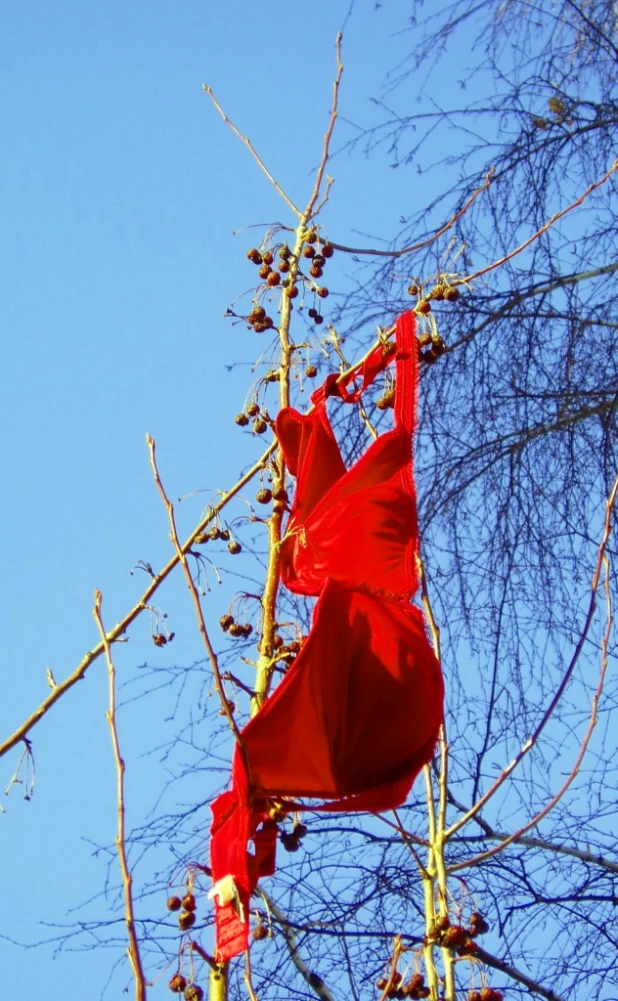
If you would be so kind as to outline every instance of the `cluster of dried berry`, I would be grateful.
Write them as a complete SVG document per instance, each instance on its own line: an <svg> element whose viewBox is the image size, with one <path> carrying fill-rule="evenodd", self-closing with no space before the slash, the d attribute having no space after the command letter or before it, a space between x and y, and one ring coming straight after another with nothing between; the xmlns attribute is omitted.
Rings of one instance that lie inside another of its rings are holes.
<svg viewBox="0 0 618 1001"><path fill-rule="evenodd" d="M461 924L451 924L448 915L443 915L437 918L434 924L428 940L437 942L442 946L463 954L473 952L476 947L472 940L478 936L489 931L489 925L480 911L476 911L471 914L468 928Z"/></svg>
<svg viewBox="0 0 618 1001"><path fill-rule="evenodd" d="M420 973L415 973L407 983L403 983L403 978L400 973L395 972L388 978L383 977L378 979L376 986L378 990L382 991L386 998L394 998L399 999L410 998L415 999L428 998L430 995L430 989L426 987L423 975Z"/></svg>
<svg viewBox="0 0 618 1001"><path fill-rule="evenodd" d="M242 427L247 426L250 418L254 418L253 428L253 432L260 435L266 432L268 427L268 423L261 414L260 407L256 401L252 401L246 408L246 412L239 413L235 418L235 423Z"/></svg>
<svg viewBox="0 0 618 1001"><path fill-rule="evenodd" d="M235 638L248 638L253 631L253 627L248 623L242 624L237 622L231 614L227 613L219 619L219 624L222 630Z"/></svg>
<svg viewBox="0 0 618 1001"><path fill-rule="evenodd" d="M248 323L252 325L254 330L259 333L263 332L274 327L274 323L271 317L266 314L266 310L260 306L255 306L247 318Z"/></svg>
<svg viewBox="0 0 618 1001"><path fill-rule="evenodd" d="M292 853L298 851L300 847L302 839L307 835L307 826L301 822L296 822L293 827L291 832L282 831L280 834L280 840L283 848L287 851Z"/></svg>
<svg viewBox="0 0 618 1001"><path fill-rule="evenodd" d="M302 644L302 640L293 640L287 643L284 642L283 637L279 634L275 634L273 641L273 646L277 654L277 659L283 659L285 656L287 667L291 666L295 658L300 651Z"/></svg>
<svg viewBox="0 0 618 1001"><path fill-rule="evenodd" d="M198 533L194 540L195 544L200 545L206 544L210 540L215 541L219 540L228 542L228 549L231 554L237 554L241 552L242 548L241 544L236 540L231 537L230 529L222 529L216 526L214 526L207 531Z"/></svg>
<svg viewBox="0 0 618 1001"><path fill-rule="evenodd" d="M195 924L196 918L195 914L196 908L196 901L193 892L187 892L182 899L177 896L172 896L167 899L167 909L172 912L180 912L178 915L178 923L180 928L183 932L187 931Z"/></svg>
<svg viewBox="0 0 618 1001"><path fill-rule="evenodd" d="M182 974L178 973L173 976L169 982L169 988L173 993L180 994L182 993L185 1001L201 1001L204 997L204 990L196 984L192 984L188 985L186 979Z"/></svg>
<svg viewBox="0 0 618 1001"><path fill-rule="evenodd" d="M415 312L425 315L431 312L431 300L454 302L460 298L460 293L458 289L448 284L448 282L443 281L437 283L434 287L427 295L423 295L422 288L416 283L411 284L408 288L408 294L418 297L417 303L415 307Z"/></svg>
<svg viewBox="0 0 618 1001"><path fill-rule="evenodd" d="M163 647L169 642L173 641L175 635L174 631L166 635L160 632L152 633L152 639L155 646L159 647Z"/></svg>
<svg viewBox="0 0 618 1001"><path fill-rule="evenodd" d="M423 332L418 339L419 347L419 357L424 363L432 364L446 352L446 346L444 340L439 334L435 333Z"/></svg>
<svg viewBox="0 0 618 1001"><path fill-rule="evenodd" d="M334 248L328 243L320 244L318 230L312 229L306 235L302 251L302 258L310 263L308 277L302 274L299 269L300 261L295 261L293 251L285 244L278 248L278 259L276 263L273 251L269 249L262 251L251 247L247 252L247 258L259 268L258 274L268 287L273 288L281 285L288 299L293 300L299 295L299 289L296 283L298 279L310 283L311 290L315 292L320 299L328 298L329 290L324 286L318 286L315 282L323 276L326 260L333 256ZM246 319L256 332L263 332L274 327L273 319L268 317L263 307L256 305ZM315 307L308 309L308 315L317 324L323 323L323 318ZM281 277L290 271L293 263L296 264L294 281Z"/></svg>
<svg viewBox="0 0 618 1001"><path fill-rule="evenodd" d="M479 990L470 990L467 995L467 1001L503 1001L503 993L500 991L488 986L486 986Z"/></svg>

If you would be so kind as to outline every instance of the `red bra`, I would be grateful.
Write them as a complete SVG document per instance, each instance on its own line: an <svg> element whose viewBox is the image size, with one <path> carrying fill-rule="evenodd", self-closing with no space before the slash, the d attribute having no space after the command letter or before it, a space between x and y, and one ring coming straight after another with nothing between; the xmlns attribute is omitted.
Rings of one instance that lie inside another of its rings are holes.
<svg viewBox="0 0 618 1001"><path fill-rule="evenodd" d="M394 350L381 346L341 382L335 374L311 397L316 409L306 416L288 408L279 414L275 428L289 471L298 479L281 552L281 579L292 592L319 596L309 635L289 673L242 732L246 757L236 748L233 765L233 788L213 803L211 854L216 903L217 959L228 959L247 948L249 898L259 878L273 872L277 827L267 820L268 799L308 797L328 801L302 809L377 811L391 809L403 803L419 771L431 759L443 717L443 682L440 668L426 635L422 612L409 602L417 587L418 528L412 466L412 438L415 421L417 354L413 313L407 313L397 321L395 427L375 441L350 469L346 470L327 416L326 401L331 394L353 403L392 359ZM346 388L357 377L362 386L349 393ZM248 840L254 840L255 854L247 852Z"/></svg>

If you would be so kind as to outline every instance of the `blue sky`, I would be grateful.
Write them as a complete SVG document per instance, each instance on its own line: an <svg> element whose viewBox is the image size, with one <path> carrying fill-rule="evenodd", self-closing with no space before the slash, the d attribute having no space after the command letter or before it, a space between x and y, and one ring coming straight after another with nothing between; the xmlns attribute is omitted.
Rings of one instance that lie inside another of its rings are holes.
<svg viewBox="0 0 618 1001"><path fill-rule="evenodd" d="M171 555L166 519L149 472L144 434L155 436L162 475L172 498L200 490L180 506L181 535L188 534L214 490L231 485L263 447L232 423L254 378L249 369L261 349L245 329L222 318L225 308L255 280L244 251L263 236L263 229L231 235L255 223L290 222L289 213L243 147L220 120L201 87L207 81L239 128L248 134L292 199L306 200L327 121L334 67L334 42L350 0L271 7L239 0L92 4L37 1L4 9L0 56L2 151L0 155L0 321L2 333L0 464L3 472L0 607L0 665L3 681L0 738L9 733L47 695L46 667L62 680L98 639L92 613L93 589L102 589L104 622L112 626L138 598L146 578L130 570L142 559L159 568ZM19 785L0 801L7 811L0 819L3 910L0 934L26 944L57 934L44 923L80 920L70 909L99 894L105 883L105 855L92 847L111 844L115 827L115 781L105 717L108 681L101 661L32 733L37 769L35 796L25 803ZM337 180L324 219L334 240L359 242L358 230L388 239L400 218L430 199L434 191L413 172L389 171L385 153L371 160L341 155L330 167ZM368 124L378 115L369 98L379 92L385 74L409 50L410 36L395 37L406 16L406 4L396 2L376 10L370 0L358 0L345 33L341 115ZM23 992L55 1001L68 995L95 997L104 989L118 953L103 949L55 956L49 947L24 952L0 937L0 963L11 999ZM140 823L154 803L167 769L160 756L144 754L176 733L165 691L120 713L121 738L127 758L130 823ZM184 587L179 579L156 597L177 637L164 651L153 647L145 616L115 652L121 680L134 679L140 664L190 665L203 657ZM0 761L0 786L6 788L17 762L16 753ZM105 996L119 996L127 974L116 972ZM206 777L194 781L193 795L207 798ZM217 592L208 611L213 621L224 608ZM345 267L339 263L332 280L345 288ZM339 143L355 133L342 123ZM162 981L151 997L168 997Z"/></svg>

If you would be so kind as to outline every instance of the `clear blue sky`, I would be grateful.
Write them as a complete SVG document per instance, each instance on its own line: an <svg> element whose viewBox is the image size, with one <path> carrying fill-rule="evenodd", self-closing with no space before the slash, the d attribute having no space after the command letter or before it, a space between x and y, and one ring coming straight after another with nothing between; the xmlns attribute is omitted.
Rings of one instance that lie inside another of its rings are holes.
<svg viewBox="0 0 618 1001"><path fill-rule="evenodd" d="M257 357L255 336L223 319L223 311L254 279L244 251L263 234L261 228L233 238L232 232L256 223L290 220L286 207L215 112L201 86L206 81L294 199L305 201L327 121L334 67L334 42L350 0L271 6L239 0L93 4L35 1L3 9L0 60L2 147L0 158L0 256L2 532L0 602L0 737L4 737L47 695L46 666L62 680L98 638L91 612L94 587L102 589L104 622L112 626L139 596L146 578L129 572L140 558L159 568L171 554L166 521L149 472L144 433L155 436L162 474L172 497L229 486L264 444L240 433L232 422L253 379L246 364ZM106 855L94 856L92 844L110 845L115 832L115 781L105 717L107 680L102 660L32 733L37 769L34 798L25 803L18 785L0 800L7 813L0 817L1 894L4 902L0 934L26 944L57 934L43 923L80 920L71 909L103 891ZM385 152L372 160L342 156L330 167L337 180L324 218L334 239L359 241L355 229L388 239L396 230L397 220L431 198L428 179L389 170ZM343 117L368 124L377 118L369 97L379 93L386 71L407 53L413 39L393 36L405 20L406 4L397 1L376 11L371 0L357 0L344 40ZM95 998L103 991L118 954L105 949L56 956L50 947L24 952L0 937L4 997ZM165 691L120 713L121 738L128 759L129 823L142 823L168 774L160 756L143 754L176 733ZM157 596L177 639L161 652L151 644L146 618L132 628L128 645L115 648L120 677L134 678L141 663L188 666L203 657L184 586L179 580ZM184 537L211 495L205 492L183 503L179 516ZM0 760L0 786L6 788L18 759L16 753ZM115 973L105 997L118 997L127 982L126 970ZM207 798L210 779L202 774L194 785L193 796ZM218 618L224 604L215 593L208 614ZM105 915L105 900L96 900L88 915ZM164 979L151 998L168 997ZM354 133L342 124L339 142ZM149 910L162 912L162 898Z"/></svg>

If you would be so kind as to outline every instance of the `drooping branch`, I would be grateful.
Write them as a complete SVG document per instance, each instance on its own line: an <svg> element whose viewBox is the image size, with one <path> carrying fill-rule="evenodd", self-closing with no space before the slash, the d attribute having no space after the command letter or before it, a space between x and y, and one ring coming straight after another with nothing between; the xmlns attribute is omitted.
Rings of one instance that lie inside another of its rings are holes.
<svg viewBox="0 0 618 1001"><path fill-rule="evenodd" d="M105 651L105 644L101 642L87 653L73 672L61 683L55 684L51 692L32 714L0 745L0 758L25 738L36 724L40 721L59 699L77 683L84 678L88 669ZM152 596L180 562L180 557L176 553L158 573L152 575L151 582L135 605L105 636L109 645L122 640L127 629L149 606L149 602ZM211 507L181 547L182 553L186 554L193 546L196 538L221 511L264 466L277 446L274 441L261 457L236 484L225 493L215 505Z"/></svg>

